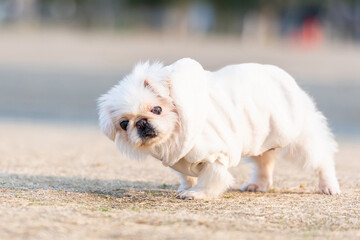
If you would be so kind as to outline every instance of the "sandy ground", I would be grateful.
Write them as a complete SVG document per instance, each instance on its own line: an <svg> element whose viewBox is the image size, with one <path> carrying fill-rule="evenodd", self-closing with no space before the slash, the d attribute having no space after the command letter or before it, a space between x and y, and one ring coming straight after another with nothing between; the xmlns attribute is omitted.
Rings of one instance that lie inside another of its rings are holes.
<svg viewBox="0 0 360 240"><path fill-rule="evenodd" d="M231 170L236 179L236 185L219 199L213 200L186 201L178 199L176 192L178 181L176 175L156 161L134 162L121 158L113 143L100 133L96 126L76 126L1 122L0 130L0 239L275 239L360 239L360 162L358 157L360 153L360 143L353 140L340 140L340 150L337 156L337 169L343 193L339 196L327 196L316 193L317 180L312 172L303 171L295 165L284 161L279 161L276 167L274 189L266 193L241 193L237 189L250 177L250 164L243 164Z"/></svg>

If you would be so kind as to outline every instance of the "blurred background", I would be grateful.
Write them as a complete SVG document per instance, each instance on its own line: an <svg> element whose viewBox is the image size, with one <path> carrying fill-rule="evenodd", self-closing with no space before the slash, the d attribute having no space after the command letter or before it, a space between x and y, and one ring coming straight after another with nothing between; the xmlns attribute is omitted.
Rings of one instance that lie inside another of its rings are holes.
<svg viewBox="0 0 360 240"><path fill-rule="evenodd" d="M0 0L0 120L9 121L18 120L28 122L40 121L86 125L93 125L97 124L96 99L120 80L139 60L159 60L169 64L183 57L190 57L199 61L206 69L215 70L225 65L246 62L268 63L280 66L296 78L298 82L316 101L320 109L328 117L330 125L337 135L360 138L360 0L275 0L271 1L259 0L204 0L200 1L178 0Z"/></svg>

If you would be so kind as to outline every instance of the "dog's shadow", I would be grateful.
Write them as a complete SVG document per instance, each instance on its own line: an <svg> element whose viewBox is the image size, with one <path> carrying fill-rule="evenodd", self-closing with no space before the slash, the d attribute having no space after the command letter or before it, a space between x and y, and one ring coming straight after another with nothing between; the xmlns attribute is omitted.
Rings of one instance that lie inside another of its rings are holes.
<svg viewBox="0 0 360 240"><path fill-rule="evenodd" d="M94 194L105 196L110 196L118 198L129 197L134 197L142 195L148 195L154 197L160 197L166 195L178 198L176 191L178 185L171 185L163 183L138 181L129 181L118 179L100 179L80 177L49 176L39 175L15 174L0 173L0 189L19 190L31 191L34 190L47 190ZM244 193L240 193L239 189L228 189L228 193L232 194L243 194L249 197L256 197L257 195L272 194L279 194L279 192L253 193L246 192ZM281 194L309 195L316 194L315 192L296 191L281 191Z"/></svg>
<svg viewBox="0 0 360 240"><path fill-rule="evenodd" d="M134 193L145 192L176 193L177 186L153 182L133 181L127 181L116 179L100 179L76 177L50 176L18 174L12 174L0 173L0 189L21 190L46 190L63 191L77 193L84 193L106 195L117 197L126 197Z"/></svg>

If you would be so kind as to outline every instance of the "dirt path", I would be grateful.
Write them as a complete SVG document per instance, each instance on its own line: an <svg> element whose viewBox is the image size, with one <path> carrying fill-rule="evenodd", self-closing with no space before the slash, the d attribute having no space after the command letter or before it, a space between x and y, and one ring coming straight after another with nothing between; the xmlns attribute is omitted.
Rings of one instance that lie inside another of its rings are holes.
<svg viewBox="0 0 360 240"><path fill-rule="evenodd" d="M178 180L173 173L158 162L150 161L139 163L121 158L114 145L102 135L96 127L80 127L2 122L0 128L0 239L275 239L305 239L309 238L326 239L360 239L360 162L358 157L360 153L360 142L341 140L337 161L338 176L341 182L343 194L339 196L326 196L315 193L317 180L312 173L301 171L292 164L280 161L276 167L274 189L267 193L241 193L236 189L249 178L250 167L247 163L231 170L236 179L236 185L219 199L206 201L184 201L177 198L176 191Z"/></svg>

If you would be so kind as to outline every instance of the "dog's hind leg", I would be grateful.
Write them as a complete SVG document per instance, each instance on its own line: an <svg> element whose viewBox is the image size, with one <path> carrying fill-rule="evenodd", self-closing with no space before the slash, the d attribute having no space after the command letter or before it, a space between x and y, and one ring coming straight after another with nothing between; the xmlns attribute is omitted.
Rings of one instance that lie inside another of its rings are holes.
<svg viewBox="0 0 360 240"><path fill-rule="evenodd" d="M316 114L312 116L310 123L306 125L306 128L295 142L289 146L288 155L292 158L300 161L307 168L313 168L319 177L319 189L321 193L328 194L337 194L341 193L335 171L334 154L337 150L337 145L331 133L326 124L326 120L320 112L316 112Z"/></svg>
<svg viewBox="0 0 360 240"><path fill-rule="evenodd" d="M276 150L270 150L262 154L262 156L252 157L252 159L254 166L251 179L250 182L244 184L240 189L242 191L247 191L256 192L258 191L263 192L268 190L272 185L273 180L272 179L275 160L277 155Z"/></svg>

